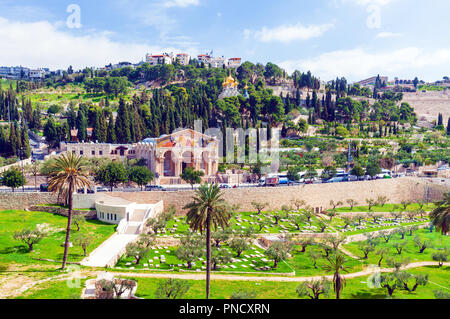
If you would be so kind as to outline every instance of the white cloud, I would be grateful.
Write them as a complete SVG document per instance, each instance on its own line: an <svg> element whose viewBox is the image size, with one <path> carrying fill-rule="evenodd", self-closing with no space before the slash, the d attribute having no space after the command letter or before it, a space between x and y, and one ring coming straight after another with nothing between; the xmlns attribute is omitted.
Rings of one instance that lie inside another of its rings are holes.
<svg viewBox="0 0 450 319"><path fill-rule="evenodd" d="M85 35L76 35L63 31L47 21L33 22L28 23L11 21L0 17L0 39L2 39L2 48L0 52L0 61L2 65L21 65L31 67L48 67L52 69L64 69L71 65L75 68L82 68L88 66L103 66L109 63L116 63L122 61L138 62L142 60L147 52L153 53L166 52L177 52L180 48L163 48L156 46L149 46L143 43L128 43L112 41L110 32L90 32ZM181 50L189 52L196 51L192 48L182 47Z"/></svg>
<svg viewBox="0 0 450 319"><path fill-rule="evenodd" d="M190 6L197 6L201 3L200 2L199 0L165 0L167 1L163 1L163 6L168 8L175 7L182 7L182 8Z"/></svg>
<svg viewBox="0 0 450 319"><path fill-rule="evenodd" d="M376 38L389 38L401 37L405 36L401 33L385 32L379 32L381 33L377 34Z"/></svg>
<svg viewBox="0 0 450 319"><path fill-rule="evenodd" d="M247 39L252 38L259 41L264 42L278 42L287 43L298 40L307 40L313 38L322 36L326 32L331 29L335 25L331 24L313 25L305 26L301 24L294 25L283 25L273 28L264 27L258 31L253 31L248 29L244 30L244 37Z"/></svg>
<svg viewBox="0 0 450 319"><path fill-rule="evenodd" d="M175 45L178 43L171 43L170 40L174 31L179 25L178 19L173 15L171 11L178 8L186 8L200 5L200 0L156 0L152 1L132 0L115 0L115 3L119 10L135 21L135 23L153 27L158 33L162 41L171 45ZM191 40L191 46L195 45L194 41Z"/></svg>
<svg viewBox="0 0 450 319"><path fill-rule="evenodd" d="M410 47L391 51L379 52L373 52L360 48L349 50L334 51L322 54L314 58L302 60L289 60L278 64L290 72L296 69L304 71L309 70L314 74L318 75L324 80L329 80L333 79L337 76L344 76L350 80L357 80L362 78L380 74L391 76L411 76L422 75L422 78L428 77L434 77L434 80L442 77L442 70L446 70L450 69L450 49L446 48L434 50L425 50L414 47ZM433 80L433 78L429 78L428 80Z"/></svg>
<svg viewBox="0 0 450 319"><path fill-rule="evenodd" d="M350 3L363 6L375 5L382 6L388 5L399 0L340 0L344 3Z"/></svg>

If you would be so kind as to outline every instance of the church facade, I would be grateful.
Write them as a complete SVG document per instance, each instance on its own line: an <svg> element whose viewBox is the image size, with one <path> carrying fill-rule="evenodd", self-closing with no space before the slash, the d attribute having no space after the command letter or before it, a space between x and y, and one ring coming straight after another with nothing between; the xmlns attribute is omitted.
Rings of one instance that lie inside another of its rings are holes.
<svg viewBox="0 0 450 319"><path fill-rule="evenodd" d="M169 181L174 181L174 183L180 183L180 176L187 167L192 167L198 171L203 171L206 177L215 177L218 171L219 159L219 141L215 138L190 129L185 129L169 135L164 135L158 138L149 138L139 143L133 144L80 143L61 143L61 150L74 153L89 158L99 158L106 157L112 160L145 159L148 167L155 175L159 180L165 184Z"/></svg>

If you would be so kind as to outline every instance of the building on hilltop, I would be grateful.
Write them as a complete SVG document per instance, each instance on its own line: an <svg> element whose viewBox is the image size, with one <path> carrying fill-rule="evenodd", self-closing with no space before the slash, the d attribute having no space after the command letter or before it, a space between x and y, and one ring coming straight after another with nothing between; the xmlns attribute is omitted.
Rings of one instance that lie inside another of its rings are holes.
<svg viewBox="0 0 450 319"><path fill-rule="evenodd" d="M239 58L230 58L228 61L228 68L238 68L241 64L241 60L243 59Z"/></svg>
<svg viewBox="0 0 450 319"><path fill-rule="evenodd" d="M189 64L190 59L190 55L186 53L178 53L176 56L176 60L178 64L183 65L185 66Z"/></svg>
<svg viewBox="0 0 450 319"><path fill-rule="evenodd" d="M172 64L173 62L173 55L170 55L166 53L162 53L164 54L159 54L155 55L149 54L146 55L146 62L153 66L157 65Z"/></svg>

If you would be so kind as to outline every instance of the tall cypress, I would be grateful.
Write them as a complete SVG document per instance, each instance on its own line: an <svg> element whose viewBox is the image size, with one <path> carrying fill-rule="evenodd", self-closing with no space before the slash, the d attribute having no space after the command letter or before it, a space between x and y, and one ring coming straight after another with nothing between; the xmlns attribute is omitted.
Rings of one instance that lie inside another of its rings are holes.
<svg viewBox="0 0 450 319"><path fill-rule="evenodd" d="M77 118L76 120L76 124L78 131L77 137L78 137L79 142L86 141L87 139L87 119L84 112L80 109L78 112Z"/></svg>
<svg viewBox="0 0 450 319"><path fill-rule="evenodd" d="M107 143L116 143L117 139L116 138L115 128L113 115L111 114L110 113L108 126L107 130L107 134L106 139Z"/></svg>
<svg viewBox="0 0 450 319"><path fill-rule="evenodd" d="M131 139L130 126L130 120L128 110L125 104L125 102L122 97L119 102L119 107L115 125L115 130L117 141L117 142L122 143L129 143Z"/></svg>

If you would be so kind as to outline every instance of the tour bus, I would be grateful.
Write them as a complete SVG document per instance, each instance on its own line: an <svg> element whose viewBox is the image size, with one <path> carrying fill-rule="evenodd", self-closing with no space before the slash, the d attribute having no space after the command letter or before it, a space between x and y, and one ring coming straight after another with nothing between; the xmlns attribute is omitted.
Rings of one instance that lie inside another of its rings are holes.
<svg viewBox="0 0 450 319"><path fill-rule="evenodd" d="M289 185L293 184L293 182L289 180L289 178L284 174L270 174L266 177L263 177L259 180L258 185L262 187L263 186L274 186L285 185Z"/></svg>

